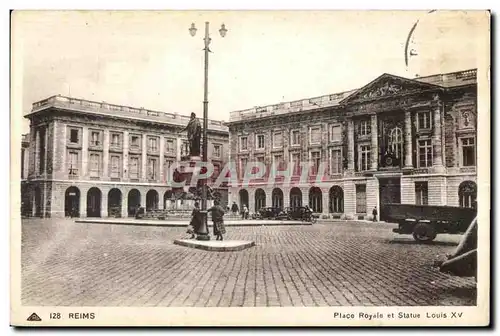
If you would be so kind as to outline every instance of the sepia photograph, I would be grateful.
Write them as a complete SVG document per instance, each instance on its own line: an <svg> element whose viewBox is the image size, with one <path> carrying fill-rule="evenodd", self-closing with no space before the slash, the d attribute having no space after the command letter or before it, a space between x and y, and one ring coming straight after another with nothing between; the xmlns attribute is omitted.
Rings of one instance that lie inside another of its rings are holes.
<svg viewBox="0 0 500 336"><path fill-rule="evenodd" d="M325 325L363 326L374 325L485 326L489 324L490 278L490 12L485 10L355 11L55 11L13 10L11 16L11 324L17 326L68 326Z"/></svg>

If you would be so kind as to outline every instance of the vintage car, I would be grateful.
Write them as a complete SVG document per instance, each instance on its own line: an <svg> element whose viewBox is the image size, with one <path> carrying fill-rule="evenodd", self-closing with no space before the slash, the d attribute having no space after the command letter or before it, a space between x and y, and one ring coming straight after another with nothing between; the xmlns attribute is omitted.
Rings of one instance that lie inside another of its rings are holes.
<svg viewBox="0 0 500 336"><path fill-rule="evenodd" d="M381 207L380 219L388 222L399 223L398 227L392 231L401 234L412 234L415 240L421 242L429 242L435 239L436 235L441 233L456 234L464 233L468 228L470 224L477 214L476 209L459 207L445 206L415 205L405 204L386 204Z"/></svg>
<svg viewBox="0 0 500 336"><path fill-rule="evenodd" d="M275 207L263 207L256 213L252 215L253 220L254 219L278 219L279 216L282 212L281 208Z"/></svg>
<svg viewBox="0 0 500 336"><path fill-rule="evenodd" d="M309 220L313 222L315 222L317 218L318 217L313 214L312 213L310 218L305 217L306 208L301 206L302 207L286 207L284 213L286 214L286 218L289 220Z"/></svg>

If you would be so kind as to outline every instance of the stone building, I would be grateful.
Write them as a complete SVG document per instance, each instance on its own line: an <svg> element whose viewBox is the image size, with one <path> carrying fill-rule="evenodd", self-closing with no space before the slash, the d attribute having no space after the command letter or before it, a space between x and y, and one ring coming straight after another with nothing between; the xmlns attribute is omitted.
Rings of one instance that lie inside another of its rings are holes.
<svg viewBox="0 0 500 336"><path fill-rule="evenodd" d="M461 206L471 207L476 201L476 138L477 96L476 69L409 79L387 74L383 74L359 89L318 97L232 112L228 124L230 135L230 160L237 162L239 184L231 186L230 197L241 205L247 204L252 212L263 206L275 206L284 207L309 204L315 212L337 218L370 218L373 208L385 203L398 203ZM268 167L264 178L252 180L249 187L241 184L246 164L253 161L263 162ZM309 162L312 166L305 179L300 179L302 162ZM276 171L287 171L292 175L290 185L284 184L284 178L276 175ZM323 166L324 172L318 172Z"/></svg>
<svg viewBox="0 0 500 336"><path fill-rule="evenodd" d="M172 208L183 204L184 199L175 199L168 176L170 165L181 160L187 153L187 132L179 133L188 123L189 116L71 98L59 95L34 103L31 112L24 116L30 120L29 147L23 147L24 151L29 150L29 163L22 185L22 192L24 215L43 217L61 217L65 216L82 217L132 216L139 204L148 210ZM228 145L228 131L221 121L208 120L208 158L215 167L213 179L227 161ZM227 202L227 189L222 188L218 191L223 202Z"/></svg>

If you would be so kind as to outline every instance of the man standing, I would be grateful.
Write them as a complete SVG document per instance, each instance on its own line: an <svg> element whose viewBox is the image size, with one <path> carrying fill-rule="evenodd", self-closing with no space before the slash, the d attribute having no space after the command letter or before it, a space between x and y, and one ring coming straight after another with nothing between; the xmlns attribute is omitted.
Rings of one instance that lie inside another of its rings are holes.
<svg viewBox="0 0 500 336"><path fill-rule="evenodd" d="M373 222L376 222L377 220L378 212L377 209L376 205L373 209L372 213L373 217Z"/></svg>
<svg viewBox="0 0 500 336"><path fill-rule="evenodd" d="M214 206L208 209L207 208L207 212L211 212L212 216L214 235L217 237L216 240L223 240L223 236L226 232L224 223L223 218L224 214L224 210L220 205L218 199L214 200Z"/></svg>
<svg viewBox="0 0 500 336"><path fill-rule="evenodd" d="M187 130L188 136L190 156L200 156L201 134L202 127L199 121L196 117L195 112L191 113L191 118L187 126L181 131L179 133L183 132Z"/></svg>
<svg viewBox="0 0 500 336"><path fill-rule="evenodd" d="M234 200L231 208L231 210L234 216L236 216L239 210L239 208L235 201Z"/></svg>

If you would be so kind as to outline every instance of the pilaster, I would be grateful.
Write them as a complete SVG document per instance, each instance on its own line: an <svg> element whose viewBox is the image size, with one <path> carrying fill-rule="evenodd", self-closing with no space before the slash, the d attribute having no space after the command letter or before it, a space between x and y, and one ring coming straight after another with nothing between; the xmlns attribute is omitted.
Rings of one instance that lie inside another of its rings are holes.
<svg viewBox="0 0 500 336"><path fill-rule="evenodd" d="M82 130L82 156L81 160L82 164L82 171L79 175L83 178L87 176L88 156L88 127L84 126ZM85 217L86 215L86 206L85 208ZM85 198L86 200L86 196L85 194Z"/></svg>
<svg viewBox="0 0 500 336"><path fill-rule="evenodd" d="M377 170L378 168L378 136L378 126L377 115L375 114L371 116L371 170Z"/></svg>
<svg viewBox="0 0 500 336"><path fill-rule="evenodd" d="M140 175L142 180L145 181L147 180L147 134L142 134L142 146L141 169L141 175Z"/></svg>
<svg viewBox="0 0 500 336"><path fill-rule="evenodd" d="M108 129L104 129L103 140L103 176L106 180L109 174L109 138L110 134ZM106 213L107 211L107 205L106 207Z"/></svg>
<svg viewBox="0 0 500 336"><path fill-rule="evenodd" d="M354 122L351 118L348 122L348 154L348 170L352 172L353 170L354 172L354 146L355 148L354 139Z"/></svg>
<svg viewBox="0 0 500 336"><path fill-rule="evenodd" d="M128 180L128 165L129 137L129 132L124 130L123 135L123 153L122 157L123 163L123 168L121 176L123 176L123 180ZM128 195L124 195L124 200L126 200Z"/></svg>
<svg viewBox="0 0 500 336"><path fill-rule="evenodd" d="M413 168L412 155L412 134L411 115L411 111L407 110L405 112L405 131L404 135L405 153L404 167L407 168Z"/></svg>

